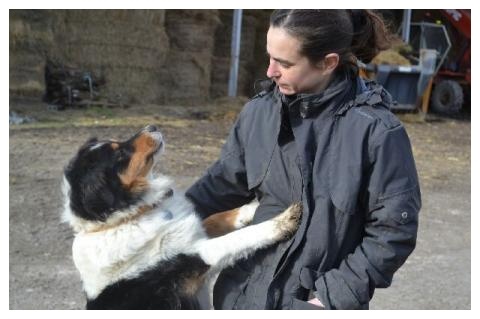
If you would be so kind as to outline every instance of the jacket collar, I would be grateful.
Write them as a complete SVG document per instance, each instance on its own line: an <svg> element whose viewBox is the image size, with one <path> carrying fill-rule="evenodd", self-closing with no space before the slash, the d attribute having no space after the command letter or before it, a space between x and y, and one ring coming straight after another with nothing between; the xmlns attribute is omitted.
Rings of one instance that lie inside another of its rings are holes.
<svg viewBox="0 0 480 319"><path fill-rule="evenodd" d="M344 73L337 76L327 88L322 93L306 94L299 94L292 96L287 96L279 92L278 85L274 89L274 97L290 108L299 106L298 107L301 118L306 118L311 117L326 109L332 109L332 111L336 110L338 105L343 104L342 102L346 99L350 99L349 96L353 96L354 83L348 73Z"/></svg>
<svg viewBox="0 0 480 319"><path fill-rule="evenodd" d="M353 80L350 74L346 73L336 78L323 93L311 94L300 94L293 96L286 96L281 93L273 81L269 82L270 86L269 90L273 90L273 96L274 102L284 104L290 108L299 102L299 112L302 118L308 118L320 111L331 107L332 113L337 116L341 116L354 106L365 105L372 105L381 104L388 107L392 104L392 96L379 84L371 80L365 80L358 76Z"/></svg>

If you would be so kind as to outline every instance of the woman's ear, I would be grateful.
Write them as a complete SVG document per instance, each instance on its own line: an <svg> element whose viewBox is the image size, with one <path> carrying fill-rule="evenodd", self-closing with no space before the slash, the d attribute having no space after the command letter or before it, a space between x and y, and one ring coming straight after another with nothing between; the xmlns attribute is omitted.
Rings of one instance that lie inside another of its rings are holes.
<svg viewBox="0 0 480 319"><path fill-rule="evenodd" d="M331 74L335 70L339 63L339 55L336 53L330 53L325 56L325 58L320 62L322 67L325 75Z"/></svg>

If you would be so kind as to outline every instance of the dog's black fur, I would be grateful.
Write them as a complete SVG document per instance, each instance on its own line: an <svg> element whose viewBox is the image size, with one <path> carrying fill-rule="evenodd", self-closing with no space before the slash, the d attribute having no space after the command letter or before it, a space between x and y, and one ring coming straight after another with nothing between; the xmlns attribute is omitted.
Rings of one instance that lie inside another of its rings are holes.
<svg viewBox="0 0 480 319"><path fill-rule="evenodd" d="M99 296L93 300L87 301L87 309L135 309L139 310L146 309L176 309L191 310L200 308L198 300L182 292L177 288L183 286L184 282L192 278L201 276L206 273L210 267L197 255L189 255L181 254L170 260L162 261L153 268L147 271L143 272L141 276L130 279L122 280L105 288Z"/></svg>

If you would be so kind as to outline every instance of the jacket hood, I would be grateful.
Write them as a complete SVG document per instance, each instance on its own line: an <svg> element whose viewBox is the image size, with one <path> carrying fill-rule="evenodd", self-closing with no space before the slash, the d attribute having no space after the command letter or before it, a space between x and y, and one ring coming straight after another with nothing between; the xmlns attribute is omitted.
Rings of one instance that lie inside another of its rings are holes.
<svg viewBox="0 0 480 319"><path fill-rule="evenodd" d="M357 87L356 94L355 98L345 103L337 110L336 115L342 115L346 113L349 109L355 106L366 105L382 105L385 107L390 108L390 106L393 102L391 95L379 84L372 80L365 80L357 76Z"/></svg>

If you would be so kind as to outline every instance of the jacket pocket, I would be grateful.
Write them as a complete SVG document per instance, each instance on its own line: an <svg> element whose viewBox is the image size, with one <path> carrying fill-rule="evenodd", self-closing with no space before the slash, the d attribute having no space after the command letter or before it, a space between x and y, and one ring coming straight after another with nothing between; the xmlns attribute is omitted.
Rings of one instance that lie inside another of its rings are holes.
<svg viewBox="0 0 480 319"><path fill-rule="evenodd" d="M310 299L316 289L315 282L323 273L306 267L302 267L300 271L299 278L300 288L297 293L297 297L303 298L299 299L294 297L292 303L292 309L305 310L324 310L324 308L311 304L306 301L301 299Z"/></svg>
<svg viewBox="0 0 480 319"><path fill-rule="evenodd" d="M273 154L273 150L268 152L266 151L261 151L257 149L255 152L249 152L245 153L245 161L247 180L248 189L251 190L259 186L264 179L267 171L270 165L272 156Z"/></svg>
<svg viewBox="0 0 480 319"><path fill-rule="evenodd" d="M330 197L333 204L337 211L349 215L353 215L357 212L358 208L358 190L352 186L344 187L338 187L330 190Z"/></svg>
<svg viewBox="0 0 480 319"><path fill-rule="evenodd" d="M301 300L294 298L293 301L292 306L292 310L325 310L324 308L314 305L306 301Z"/></svg>
<svg viewBox="0 0 480 319"><path fill-rule="evenodd" d="M304 288L310 290L315 290L315 281L324 273L309 268L307 267L302 267L300 271L299 277L300 285Z"/></svg>
<svg viewBox="0 0 480 319"><path fill-rule="evenodd" d="M358 207L359 191L361 187L362 169L360 165L341 167L334 165L329 171L329 190L331 199L334 206L339 210L344 213L351 215L357 213Z"/></svg>

